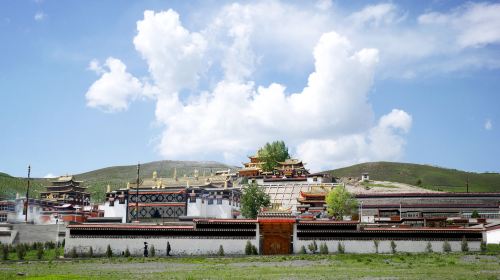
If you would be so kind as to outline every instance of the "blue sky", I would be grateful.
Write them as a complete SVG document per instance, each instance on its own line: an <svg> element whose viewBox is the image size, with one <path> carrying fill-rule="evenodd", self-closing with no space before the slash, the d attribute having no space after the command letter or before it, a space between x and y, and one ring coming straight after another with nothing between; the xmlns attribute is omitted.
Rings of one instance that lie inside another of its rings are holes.
<svg viewBox="0 0 500 280"><path fill-rule="evenodd" d="M214 160L238 165L266 141L285 139L294 155L304 159L313 170L333 168L366 161L387 160L430 164L472 171L499 171L500 135L498 131L500 95L500 5L493 2L421 1L384 2L374 1L341 2L319 1L231 2L143 1L125 5L120 1L75 1L64 3L47 1L3 1L0 5L0 94L2 102L0 109L0 171L23 177L30 163L35 177L78 173L107 166L166 159L193 160Z"/></svg>

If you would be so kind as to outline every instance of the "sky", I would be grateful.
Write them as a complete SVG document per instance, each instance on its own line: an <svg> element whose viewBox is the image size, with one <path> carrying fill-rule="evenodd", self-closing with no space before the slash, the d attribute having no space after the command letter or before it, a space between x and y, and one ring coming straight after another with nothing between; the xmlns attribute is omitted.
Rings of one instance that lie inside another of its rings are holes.
<svg viewBox="0 0 500 280"><path fill-rule="evenodd" d="M496 2L424 1L141 1L50 1L11 1L0 2L0 172L25 177L29 163L35 178L79 173L109 166L161 160L211 160L239 166L268 141L285 140L293 156L302 159L313 172L369 161L397 161L426 164L477 172L500 172L500 109L500 4Z"/></svg>

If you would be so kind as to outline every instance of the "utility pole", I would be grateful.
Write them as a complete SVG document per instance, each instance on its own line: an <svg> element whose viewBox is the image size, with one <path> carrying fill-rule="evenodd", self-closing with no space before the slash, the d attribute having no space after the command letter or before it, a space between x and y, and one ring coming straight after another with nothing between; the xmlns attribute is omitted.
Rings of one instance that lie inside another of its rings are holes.
<svg viewBox="0 0 500 280"><path fill-rule="evenodd" d="M28 179L27 183L26 200L26 208L25 223L28 223L28 219L29 203L29 198L30 180L30 175L31 167L32 166L28 165Z"/></svg>
<svg viewBox="0 0 500 280"><path fill-rule="evenodd" d="M136 221L138 224L139 220L139 208L138 204L139 200L139 185L140 177L139 179L140 173L140 163L138 163L137 168L136 188L136 204L135 208L136 216Z"/></svg>
<svg viewBox="0 0 500 280"><path fill-rule="evenodd" d="M466 185L466 190L468 194L469 192L469 177L467 174Z"/></svg>

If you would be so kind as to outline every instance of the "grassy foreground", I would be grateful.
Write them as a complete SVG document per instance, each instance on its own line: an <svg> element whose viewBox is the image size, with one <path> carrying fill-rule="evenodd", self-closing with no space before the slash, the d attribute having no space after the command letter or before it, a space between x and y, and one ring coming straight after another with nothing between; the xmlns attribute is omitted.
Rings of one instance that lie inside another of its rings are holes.
<svg viewBox="0 0 500 280"><path fill-rule="evenodd" d="M299 255L277 256L227 257L205 257L137 258L128 258L116 257L112 258L72 259L43 261L7 261L0 264L0 279L139 279L143 280L150 279L476 279L500 279L500 254L491 252L486 254L461 253L449 254L374 254L356 255L352 254L336 255Z"/></svg>

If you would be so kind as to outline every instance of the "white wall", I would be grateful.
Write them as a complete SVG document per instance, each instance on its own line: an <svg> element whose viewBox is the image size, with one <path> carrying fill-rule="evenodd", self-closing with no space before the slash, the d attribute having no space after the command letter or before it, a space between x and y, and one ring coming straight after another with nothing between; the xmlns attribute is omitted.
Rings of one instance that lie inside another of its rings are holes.
<svg viewBox="0 0 500 280"><path fill-rule="evenodd" d="M148 249L154 244L156 255L165 257L167 242L169 242L171 247L171 255L204 255L217 254L220 245L223 245L225 254L245 254L244 250L248 240L258 248L258 242L256 238L246 239L228 239L206 238L66 238L65 245L65 253L68 254L74 246L78 254L88 253L91 246L95 255L105 255L106 250L108 245L110 245L114 255L120 255L128 248L132 255L143 256L144 246L144 242L148 242Z"/></svg>
<svg viewBox="0 0 500 280"><path fill-rule="evenodd" d="M343 244L346 253L375 253L375 246L373 240L315 240L317 244L318 248L322 243L326 243L330 253L337 252L339 243ZM396 252L404 252L417 253L426 252L428 241L422 240L393 240L396 244ZM309 254L308 245L314 241L312 240L296 240L294 243L294 252L299 253L302 246L304 246ZM379 240L378 253L391 253L390 240ZM443 245L444 241L430 241L433 252L443 252ZM480 251L480 241L468 241L469 251ZM461 251L461 241L448 241L451 247L452 251Z"/></svg>
<svg viewBox="0 0 500 280"><path fill-rule="evenodd" d="M233 209L238 210L240 208L235 206L231 206L228 199L223 199L221 204L217 204L217 199L213 199L213 204L208 204L208 200L206 198L204 202L205 203L201 203L202 199L197 197L196 202L191 203L188 198L187 209L187 216L194 217L209 217L225 219L228 218L232 218Z"/></svg>
<svg viewBox="0 0 500 280"><path fill-rule="evenodd" d="M500 242L500 228L492 230L490 230L485 232L486 236L486 243L489 244L499 244Z"/></svg>
<svg viewBox="0 0 500 280"><path fill-rule="evenodd" d="M114 202L114 206L110 206L108 201L105 202L104 207L104 217L121 217L122 219L122 223L126 223L127 211L127 202L126 200L124 204L120 204L119 201L115 200Z"/></svg>

